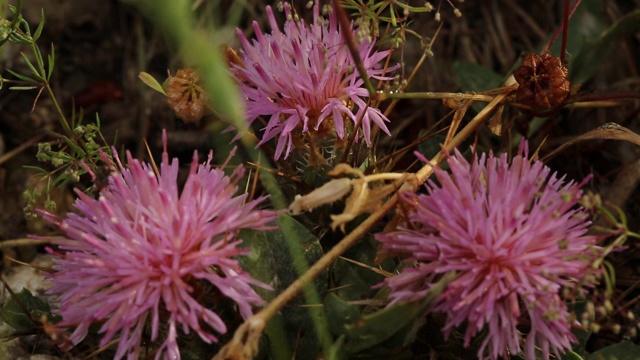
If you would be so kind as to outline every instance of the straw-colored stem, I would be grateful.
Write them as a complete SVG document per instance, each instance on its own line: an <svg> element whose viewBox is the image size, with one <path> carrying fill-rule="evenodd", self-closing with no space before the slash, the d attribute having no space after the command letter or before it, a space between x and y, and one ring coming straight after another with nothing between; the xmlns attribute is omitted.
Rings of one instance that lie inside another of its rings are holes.
<svg viewBox="0 0 640 360"><path fill-rule="evenodd" d="M465 100L468 100L484 102L489 102L493 100L494 96L480 94L466 93L442 92L412 92L408 93L389 93L387 96L392 99L440 99Z"/></svg>
<svg viewBox="0 0 640 360"><path fill-rule="evenodd" d="M433 159L430 164L427 164L416 173L416 175L420 183L423 183L433 172L433 163L438 164L442 161L444 156L462 144L462 141L471 135L483 121L485 121L497 106L502 103L505 98L518 86L514 85L505 90L504 92L494 98L457 134L454 136L448 144L444 144L443 149Z"/></svg>

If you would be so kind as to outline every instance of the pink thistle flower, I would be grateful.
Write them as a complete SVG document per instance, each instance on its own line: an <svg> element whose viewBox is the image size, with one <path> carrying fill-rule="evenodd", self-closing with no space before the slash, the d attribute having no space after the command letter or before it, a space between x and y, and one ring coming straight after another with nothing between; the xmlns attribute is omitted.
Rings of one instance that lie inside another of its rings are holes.
<svg viewBox="0 0 640 360"><path fill-rule="evenodd" d="M155 174L151 165L134 159L127 152L127 166L123 165L114 149L118 172L110 175L109 184L96 200L79 191L75 206L77 213L70 213L63 219L43 211L44 218L58 226L67 235L53 240L64 253L56 253L49 294L55 295L60 305L56 313L62 316L60 328L75 328L69 339L75 344L84 339L92 323L103 323L98 332L103 334L100 345L104 346L119 333L119 344L114 358L138 358L143 330L149 325L152 341L157 341L162 323L167 325L166 338L154 358L180 359L177 341L179 327L186 335L193 331L207 344L218 340L211 332L224 333L228 330L220 316L197 301L197 288L209 283L225 296L236 302L241 315L246 318L252 314L252 307L265 304L250 285L271 289L268 285L259 282L243 271L235 258L249 251L240 247L242 240L237 238L239 229L269 229L268 223L276 218L277 212L256 209L264 197L245 203L246 195L234 196L237 190L236 183L245 171L239 166L230 177L220 169L211 168L212 153L204 164L198 165L195 153L188 177L181 193L177 181L179 166L177 158L170 161L165 147L159 174Z"/></svg>
<svg viewBox="0 0 640 360"><path fill-rule="evenodd" d="M428 194L404 193L401 198L403 203L411 209L408 213L409 226L376 237L382 244L382 250L410 254L406 264L415 264L388 278L382 283L389 287L391 304L422 299L442 274L455 271L455 278L431 305L428 311L446 313L447 319L443 331L447 338L454 328L466 322L464 346L469 346L471 338L484 328L488 332L478 351L478 358L495 359L520 352L522 340L517 326L524 314L528 315L528 333L524 342L525 359L535 359L535 346L539 347L546 360L553 353L559 356L577 340L570 330L572 325L567 307L560 295L561 288L572 288L584 294L589 274L595 274L590 265L602 250L595 245L596 237L587 235L588 220L585 210L576 205L582 193L580 189L587 179L579 184L572 182L566 183L541 162L526 158L527 146L524 140L510 166L506 154L496 157L492 154L473 157L471 164L457 151L448 160L450 173L436 168L435 174L440 185L430 180L427 185Z"/></svg>
<svg viewBox="0 0 640 360"><path fill-rule="evenodd" d="M363 138L367 145L371 147L371 128L373 123L386 133L390 134L385 122L390 121L377 108L368 106L365 100L369 95L365 88L344 40L343 33L333 12L329 14L328 21L320 17L318 1L313 9L313 23L308 26L301 20L294 20L288 3L283 4L287 20L284 26L284 32L280 31L271 7L265 8L272 31L269 35L263 33L256 22L252 23L257 38L250 43L238 28L237 33L243 47L240 52L242 64L233 64L232 72L239 84L246 101L248 122L252 123L260 115L271 116L258 146L278 136L275 156L277 160L285 151L285 159L289 156L293 142L292 135L296 132L308 133L312 130L323 134L329 130L335 133L340 140L344 138L347 126L344 119L350 119L354 125L361 121L359 136ZM358 46L358 51L369 76L379 80L392 79L384 76L385 70L377 67L378 63L388 55L389 51L373 51L374 40L363 39ZM355 37L359 30L351 30ZM392 71L395 67L386 70Z"/></svg>

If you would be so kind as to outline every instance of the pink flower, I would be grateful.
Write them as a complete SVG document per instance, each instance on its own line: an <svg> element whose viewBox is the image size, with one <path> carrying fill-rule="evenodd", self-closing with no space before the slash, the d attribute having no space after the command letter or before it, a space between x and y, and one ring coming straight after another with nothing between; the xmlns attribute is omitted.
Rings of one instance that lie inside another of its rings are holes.
<svg viewBox="0 0 640 360"><path fill-rule="evenodd" d="M284 25L284 32L280 31L271 7L266 8L272 32L264 35L257 23L252 24L257 38L250 43L241 31L237 32L244 49L240 51L243 65L234 64L232 71L240 86L246 101L248 122L252 123L260 115L270 116L259 146L278 136L275 156L277 160L285 151L285 159L289 156L293 142L292 135L314 131L324 133L329 130L342 139L349 128L348 119L352 121L354 125L361 121L360 135L370 147L371 133L372 122L389 135L385 122L390 121L376 108L370 107L365 100L369 95L360 78L348 49L334 13L329 14L328 21L320 17L318 1L313 11L313 24L307 25L301 20L294 20L288 3L283 4L287 20ZM388 55L389 51L373 51L374 41L364 39L358 46L359 53L369 76L381 80L391 79L382 76L385 71L376 65ZM359 32L351 29L354 36Z"/></svg>
<svg viewBox="0 0 640 360"><path fill-rule="evenodd" d="M427 184L428 194L403 193L402 201L410 210L408 214L409 226L377 237L384 250L410 254L406 264L416 264L407 267L399 274L386 279L384 283L391 289L391 303L422 299L442 274L455 271L455 278L431 305L430 312L444 312L448 318L443 330L447 338L454 328L466 323L464 346L469 346L471 338L484 328L488 331L478 350L478 358L495 359L524 351L526 359L535 359L535 346L539 347L546 360L552 352L557 355L566 351L577 340L571 331L571 322L567 307L560 294L563 287L575 288L584 293L581 280L594 272L589 265L600 253L600 248L595 246L596 238L586 234L589 223L586 212L575 204L581 196L580 188L584 183L565 182L541 162L527 158L527 145L523 140L518 154L509 166L506 153L496 158L494 154L475 156L469 164L457 150L448 160L450 173L437 168L435 172L439 185L432 181ZM527 332L523 351L520 330ZM527 316L522 328L518 328L519 321Z"/></svg>
<svg viewBox="0 0 640 360"><path fill-rule="evenodd" d="M223 170L210 168L211 152L206 163L198 165L195 153L186 184L180 193L177 181L179 165L177 159L170 161L165 147L159 174L155 173L151 165L134 159L127 153L127 166L123 165L114 150L118 171L110 176L109 185L96 200L79 191L75 206L77 213L69 213L64 220L43 211L46 219L60 228L67 236L53 239L64 253L56 254L54 272L50 276L53 285L48 294L56 295L60 308L55 312L64 318L58 325L63 328L75 328L70 338L74 345L83 340L91 324L102 323L99 332L103 334L100 345L104 346L119 333L119 342L115 358L138 358L141 349L141 336L145 328L150 329L151 342L158 339L162 325L166 325L166 337L154 358L180 359L177 342L178 329L188 335L192 330L206 343L218 341L212 332L225 333L228 329L218 314L199 303L196 294L203 285L213 286L223 295L236 302L241 315L246 318L252 314L252 307L265 303L250 286L270 288L244 272L235 258L249 251L240 247L242 240L237 237L239 229L268 229L267 223L275 219L277 212L255 209L264 198L245 203L246 195L234 196L237 190L236 182L243 174L243 168L237 168L231 176L226 176Z"/></svg>

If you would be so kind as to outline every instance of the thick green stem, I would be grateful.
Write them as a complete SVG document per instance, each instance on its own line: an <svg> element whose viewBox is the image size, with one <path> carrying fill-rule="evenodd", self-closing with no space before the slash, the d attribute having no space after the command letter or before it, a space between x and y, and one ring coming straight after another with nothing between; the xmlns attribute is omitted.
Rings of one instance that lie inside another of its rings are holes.
<svg viewBox="0 0 640 360"><path fill-rule="evenodd" d="M231 77L219 49L202 32L195 29L193 17L189 10L187 1L169 0L160 0L147 3L156 22L165 30L170 38L178 47L180 53L185 62L197 68L201 73L206 88L214 107L231 123L241 132L247 129L244 107L237 86ZM280 358L290 350L282 348L287 345L288 338L281 322L277 321L268 323L267 333L273 336L270 346L272 355ZM277 183L275 176L267 171L261 171L260 176L261 182L271 197L271 201L275 209L285 209L288 204ZM297 270L302 274L307 271L308 265L296 237L285 236L292 258ZM330 336L324 316L315 316L312 312L312 316L320 341L324 347L330 346ZM242 136L241 141L252 161L258 163L266 159L259 150L255 149L255 143L250 136ZM305 293L308 304L320 303L320 298L313 286L309 286Z"/></svg>
<svg viewBox="0 0 640 360"><path fill-rule="evenodd" d="M207 35L201 30L195 29L195 21L189 9L190 1L178 0L158 0L153 2L149 1L148 5L155 20L162 28L166 30L166 34L177 47L181 56L187 64L195 67L201 72L202 78L214 107L230 122L241 131L246 128L244 117L245 111L237 86L229 74L220 51Z"/></svg>
<svg viewBox="0 0 640 360"><path fill-rule="evenodd" d="M308 272L309 266L303 250L301 246L301 239L298 239L295 231L291 231L286 217L282 217L277 221L281 231L284 235L288 250L292 257L293 264L298 275L302 276ZM323 348L324 353L328 353L332 343L332 339L326 319L322 308L312 306L308 308L310 316L315 328L318 339ZM276 177L269 171L261 171L259 176L262 184L270 195L270 199L275 209L286 209L288 206L288 202L282 193L278 185ZM255 142L251 136L246 135L241 138L242 143L249 155L251 161L259 165L264 158L261 151L255 148ZM303 287L307 304L322 304L320 296L312 283L308 283ZM269 333L269 327L267 327L267 333Z"/></svg>

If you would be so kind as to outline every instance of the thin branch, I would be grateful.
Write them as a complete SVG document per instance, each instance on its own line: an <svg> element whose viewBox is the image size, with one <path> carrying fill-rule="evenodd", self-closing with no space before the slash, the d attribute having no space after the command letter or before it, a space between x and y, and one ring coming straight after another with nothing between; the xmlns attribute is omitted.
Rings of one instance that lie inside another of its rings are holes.
<svg viewBox="0 0 640 360"><path fill-rule="evenodd" d="M339 0L333 0L334 7L334 11L336 11L337 18L340 24L344 38L361 78L364 82L364 84L369 93L369 97L373 99L376 95L375 89L367 73L363 62L359 54L348 17Z"/></svg>
<svg viewBox="0 0 640 360"><path fill-rule="evenodd" d="M40 142L44 138L45 134L39 134L32 138L21 144L17 147L6 153L0 156L0 165L9 160L23 151L32 146Z"/></svg>
<svg viewBox="0 0 640 360"><path fill-rule="evenodd" d="M484 102L491 102L495 98L494 96L478 94L468 93L439 92L438 92L413 92L409 93L389 93L387 96L392 99L441 99L464 100L468 100Z"/></svg>
<svg viewBox="0 0 640 360"><path fill-rule="evenodd" d="M557 28L550 40L544 48L543 47L542 53L548 52L550 47L555 41L560 33L560 31L565 29L565 24L563 24L563 26ZM568 19L572 17L580 3L581 3L581 0L576 0L576 4L575 2L568 13L566 11L564 17ZM561 57L564 61L564 51L562 55L561 53ZM568 20L567 19L566 25L567 30L568 28ZM566 46L565 49L563 50L566 50Z"/></svg>
<svg viewBox="0 0 640 360"><path fill-rule="evenodd" d="M570 0L565 0L564 3L563 15L563 19L562 30L563 28L562 36L562 40L560 56L561 61L564 65L566 62L566 50L568 34L569 21L570 17L569 15L570 9ZM576 3L576 4L580 2L579 0Z"/></svg>

